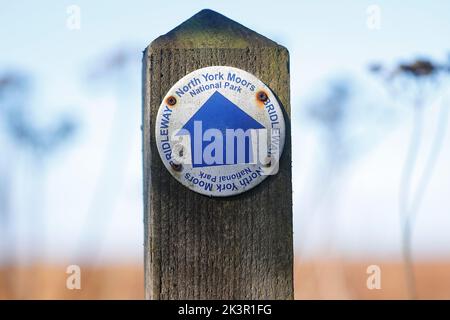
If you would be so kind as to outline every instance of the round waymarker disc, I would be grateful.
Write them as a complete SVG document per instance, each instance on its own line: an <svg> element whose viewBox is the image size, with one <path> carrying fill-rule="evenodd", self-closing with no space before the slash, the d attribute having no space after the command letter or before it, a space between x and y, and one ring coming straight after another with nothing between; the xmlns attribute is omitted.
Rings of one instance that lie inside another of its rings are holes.
<svg viewBox="0 0 450 320"><path fill-rule="evenodd" d="M278 161L283 149L285 138L285 124L282 110L275 96L265 84L253 75L243 70L226 66L213 66L196 70L182 78L171 88L162 101L156 118L155 133L157 147L162 161L173 177L185 186L194 191L205 195L222 197L235 195L247 191L262 182L267 176L276 174L278 170Z"/></svg>

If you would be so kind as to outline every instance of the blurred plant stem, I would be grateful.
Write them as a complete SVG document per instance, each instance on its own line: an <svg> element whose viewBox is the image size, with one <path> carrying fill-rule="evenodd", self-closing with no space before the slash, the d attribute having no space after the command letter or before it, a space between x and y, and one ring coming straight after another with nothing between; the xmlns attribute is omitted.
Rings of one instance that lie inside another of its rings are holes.
<svg viewBox="0 0 450 320"><path fill-rule="evenodd" d="M420 98L415 101L414 112L413 128L412 130L407 154L405 162L403 166L399 191L399 210L402 232L402 252L405 265L406 284L410 299L416 299L417 295L415 283L415 279L412 254L411 246L412 236L412 225L411 216L408 207L411 183L412 178L422 138L423 124L423 102Z"/></svg>
<svg viewBox="0 0 450 320"><path fill-rule="evenodd" d="M399 198L399 211L402 219L403 229L403 251L408 290L412 299L417 299L417 294L415 284L415 275L413 267L412 250L412 242L413 228L417 214L419 210L435 168L436 163L442 148L448 125L448 106L444 103L442 104L439 116L439 122L434 136L430 153L428 155L422 175L421 175L414 193L410 189L413 173L421 142L423 122L423 108L422 103L418 103L415 107L414 112L414 121L409 150L405 163L402 175ZM411 192L413 196L410 199Z"/></svg>
<svg viewBox="0 0 450 320"><path fill-rule="evenodd" d="M77 124L71 116L65 115L55 121L52 115L45 114L48 119L44 121L34 113L36 106L31 99L31 77L27 72L12 71L0 72L0 147L2 152L0 162L0 222L3 226L2 238L6 253L5 260L10 267L7 274L7 283L11 288L8 292L13 299L18 295L16 290L17 284L11 279L17 279L18 268L24 259L28 262L42 259L45 255L45 233L46 217L42 207L45 190L44 186L46 161L54 151L66 143L74 134ZM23 255L21 247L18 243L27 241L20 241L18 227L22 223L28 226L27 233L29 241L25 247L25 255ZM27 177L25 187L19 185L16 190L14 183L23 176ZM21 223L19 217L22 211L26 219ZM32 284L31 289L36 291L41 290ZM28 192L20 192L24 189L29 187ZM22 163L21 159L28 159Z"/></svg>
<svg viewBox="0 0 450 320"><path fill-rule="evenodd" d="M134 88L131 84L134 70L133 63L138 63L136 50L121 46L101 56L89 72L87 78L90 84L100 85L106 85L107 90L113 90L116 104L111 112L113 113L111 125L107 136L106 147L103 155L102 164L98 177L95 182L92 199L89 205L76 251L74 259L79 260L87 259L91 260L91 264L98 262L98 255L111 222L114 217L123 187L131 152L136 125L138 110L129 104L130 94ZM96 90L95 94L99 94L100 90Z"/></svg>

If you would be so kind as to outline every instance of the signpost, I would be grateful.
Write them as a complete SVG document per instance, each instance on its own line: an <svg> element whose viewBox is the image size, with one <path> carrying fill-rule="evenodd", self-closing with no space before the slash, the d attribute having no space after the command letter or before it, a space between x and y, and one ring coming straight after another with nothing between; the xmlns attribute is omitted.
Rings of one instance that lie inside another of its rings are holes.
<svg viewBox="0 0 450 320"><path fill-rule="evenodd" d="M173 30L157 39L145 50L143 60L143 146L144 180L145 276L146 298L155 299L293 299L293 285L292 201L289 84L289 55L285 48L224 16L210 10L203 10Z"/></svg>

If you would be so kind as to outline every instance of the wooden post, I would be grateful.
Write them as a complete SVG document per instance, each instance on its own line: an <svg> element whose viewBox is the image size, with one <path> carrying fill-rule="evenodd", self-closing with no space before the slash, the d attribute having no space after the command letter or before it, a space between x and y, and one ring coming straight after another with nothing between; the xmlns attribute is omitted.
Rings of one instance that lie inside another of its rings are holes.
<svg viewBox="0 0 450 320"><path fill-rule="evenodd" d="M143 138L145 265L145 290L147 299L293 299L293 250L290 116L289 55L287 49L222 15L210 10L203 10L168 33L154 40L144 52L143 61ZM174 179L166 169L159 156L155 140L155 121L158 109L166 93L178 80L194 70L209 66L230 66L242 69L253 74L264 82L277 97L283 109L286 125L286 139L278 174L269 177L256 187L242 194L225 198L209 197L193 192Z"/></svg>

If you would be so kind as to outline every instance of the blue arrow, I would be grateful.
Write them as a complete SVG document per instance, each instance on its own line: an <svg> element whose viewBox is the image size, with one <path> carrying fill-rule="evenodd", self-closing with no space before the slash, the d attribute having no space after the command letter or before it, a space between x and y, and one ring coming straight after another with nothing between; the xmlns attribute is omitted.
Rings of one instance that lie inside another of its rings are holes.
<svg viewBox="0 0 450 320"><path fill-rule="evenodd" d="M244 131L251 130L264 129L264 126L251 117L240 108L217 91L211 95L211 96L191 118L186 123L182 128L179 135L189 134L191 138L191 150L193 167L200 167L213 166L227 164L235 164L242 163L242 160L238 163L238 153L236 140L233 142L234 158L231 163L226 157L227 151L231 152L231 146L226 145L228 140L226 139L227 129L235 130L240 129ZM205 163L203 153L205 149L211 142L209 141L203 141L203 132L210 129L215 129L221 131L223 138L222 140L223 150L222 160L217 163ZM245 159L244 163L252 163L252 158L251 137L245 138L245 150L240 150L240 152L245 152ZM196 128L201 130L201 137L194 137L194 132L197 134ZM195 139L202 139L200 144L195 143L194 140ZM195 157L196 154L201 157Z"/></svg>

